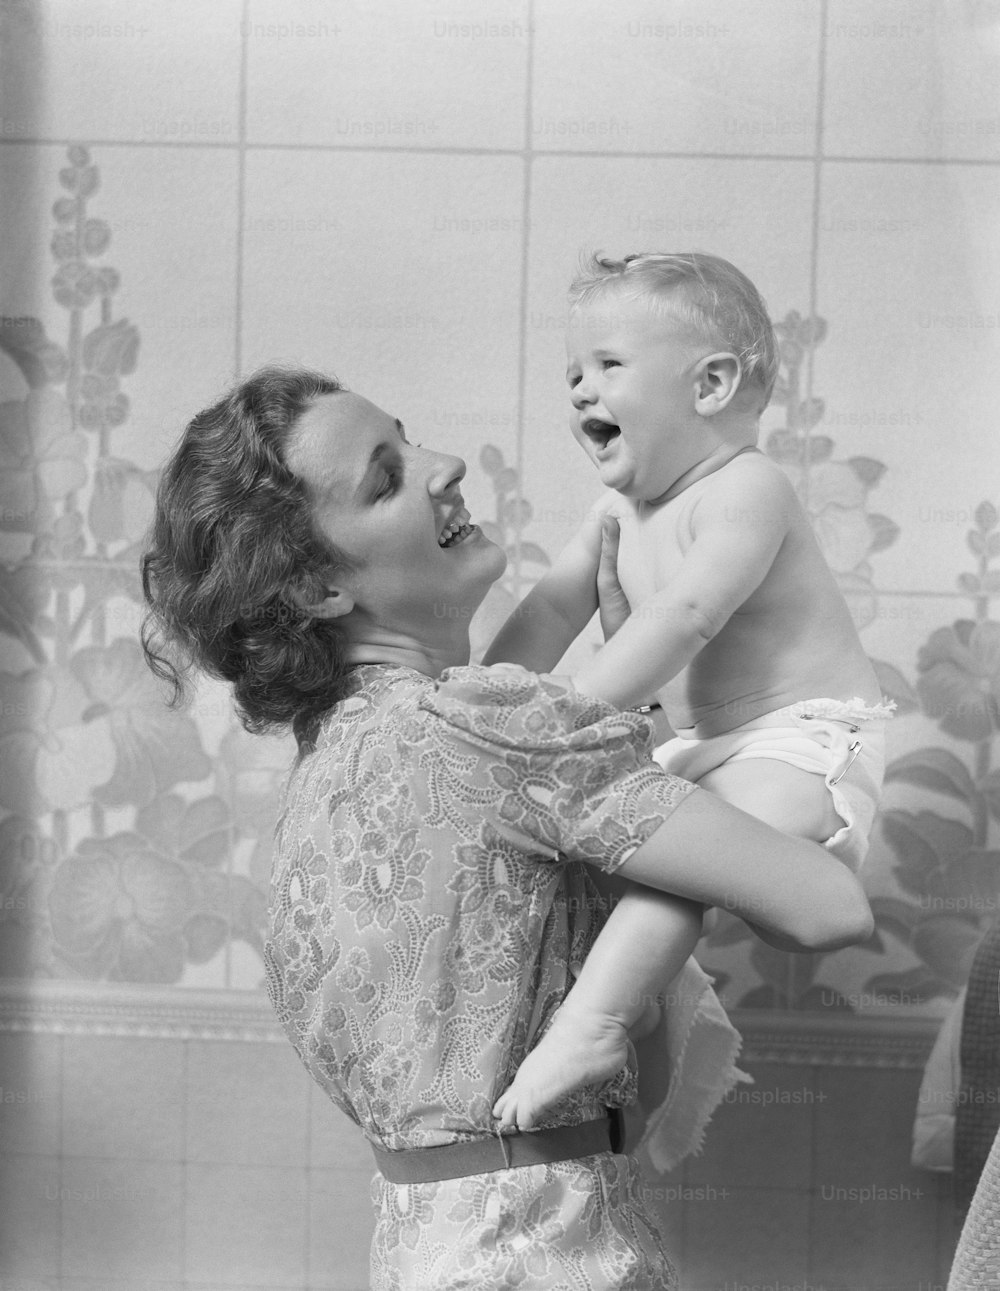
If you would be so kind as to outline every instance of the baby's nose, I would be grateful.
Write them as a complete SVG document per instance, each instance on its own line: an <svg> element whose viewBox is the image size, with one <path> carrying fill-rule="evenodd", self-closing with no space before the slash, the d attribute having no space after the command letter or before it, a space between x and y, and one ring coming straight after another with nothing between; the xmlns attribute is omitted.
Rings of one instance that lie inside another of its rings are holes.
<svg viewBox="0 0 1000 1291"><path fill-rule="evenodd" d="M570 394L572 402L575 408L581 409L594 401L594 394L589 384L582 379L579 383L571 389Z"/></svg>

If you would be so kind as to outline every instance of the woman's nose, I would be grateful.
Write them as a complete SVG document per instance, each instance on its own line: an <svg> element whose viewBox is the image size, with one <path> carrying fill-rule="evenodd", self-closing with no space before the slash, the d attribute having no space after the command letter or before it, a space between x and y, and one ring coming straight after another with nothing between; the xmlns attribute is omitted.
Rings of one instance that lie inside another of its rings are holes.
<svg viewBox="0 0 1000 1291"><path fill-rule="evenodd" d="M435 461L433 465L428 483L429 491L435 496L441 496L450 488L460 482L464 478L467 468L465 461L459 457L442 453L434 453Z"/></svg>

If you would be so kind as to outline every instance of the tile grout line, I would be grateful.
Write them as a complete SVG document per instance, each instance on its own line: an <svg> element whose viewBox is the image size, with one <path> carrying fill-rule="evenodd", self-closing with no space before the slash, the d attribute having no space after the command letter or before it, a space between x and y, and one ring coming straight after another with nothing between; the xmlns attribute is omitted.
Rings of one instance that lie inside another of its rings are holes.
<svg viewBox="0 0 1000 1291"><path fill-rule="evenodd" d="M515 457L518 501L522 500L523 488L527 353L527 317L529 290L530 229L533 165L532 138L533 106L533 68L534 0L527 0L527 35L523 149L521 154L523 159L521 270L519 288L520 299ZM521 539L523 523L522 509L519 505L514 537L515 546L513 580L513 593L515 602L521 599Z"/></svg>
<svg viewBox="0 0 1000 1291"><path fill-rule="evenodd" d="M815 1251L814 1247L818 1229L816 1207L816 1184L819 1161L817 1116L815 1094L820 1079L819 1068L807 1068L810 1092L812 1099L809 1118L810 1132L810 1155L808 1199L806 1213L806 1277L811 1281L814 1276Z"/></svg>
<svg viewBox="0 0 1000 1291"><path fill-rule="evenodd" d="M246 185L248 49L249 29L249 0L243 0L240 29L240 54L237 115L238 123L237 158L237 223L235 243L235 291L234 302L235 316L234 339L234 381L241 375L243 356L243 287ZM229 977L229 949L227 944L226 976Z"/></svg>
<svg viewBox="0 0 1000 1291"><path fill-rule="evenodd" d="M498 156L520 157L525 155L525 148L442 146L417 147L387 145L376 147L319 143L250 142L244 138L221 142L186 140L115 139L88 137L88 146L94 148L143 148L257 152L272 151L322 152L370 155L421 155ZM645 160L780 162L815 163L815 153L734 153L701 151L641 150L633 151L554 149L541 148L532 152L532 157L616 160L624 161ZM823 157L824 164L943 166L1000 167L1000 158L931 157L921 156L875 156L828 154ZM9 137L0 137L0 146L66 147L79 142L77 137Z"/></svg>
<svg viewBox="0 0 1000 1291"><path fill-rule="evenodd" d="M305 1092L306 1106L306 1139L304 1168L306 1183L306 1196L304 1234L304 1252L303 1267L307 1287L313 1287L317 1274L313 1264L313 1212L310 1202L312 1195L315 1169L313 1148L314 1136L314 1087L318 1088L312 1080Z"/></svg>
<svg viewBox="0 0 1000 1291"><path fill-rule="evenodd" d="M56 1174L58 1181L58 1192L56 1226L58 1237L58 1251L57 1268L60 1281L68 1275L65 1266L65 1242L62 1192L64 1152L64 1125L66 1102L64 1083L66 1064L65 1054L66 1036L62 1035L58 1037L57 1054L57 1071L59 1106L57 1143Z"/></svg>
<svg viewBox="0 0 1000 1291"><path fill-rule="evenodd" d="M820 213L822 193L822 150L824 115L826 52L825 34L828 15L828 0L822 0L820 5L817 56L816 114L812 164L812 188L808 296L808 317L810 329L810 338L806 353L805 401L808 408L812 406L815 345L815 322L817 307L818 256ZM804 432L806 456L801 473L803 506L808 508L810 483L809 468L811 440L810 428L808 423ZM790 958L786 970L786 988L789 999L794 999L795 967Z"/></svg>
<svg viewBox="0 0 1000 1291"><path fill-rule="evenodd" d="M182 1095L180 1103L181 1137L182 1199L180 1207L179 1222L180 1268L182 1281L186 1282L188 1267L188 1249L187 1201L190 1195L191 1180L189 1167L190 1163L188 1146L190 1081L190 1059L191 1041L185 1038L182 1042L181 1063L181 1087Z"/></svg>
<svg viewBox="0 0 1000 1291"><path fill-rule="evenodd" d="M822 196L823 139L826 84L826 26L828 18L828 0L821 0L818 57L818 70L816 120L813 157L812 222L810 237L809 280L809 318L815 320L818 304L818 267L820 212ZM815 336L808 347L806 375L806 399L812 401L814 380Z"/></svg>

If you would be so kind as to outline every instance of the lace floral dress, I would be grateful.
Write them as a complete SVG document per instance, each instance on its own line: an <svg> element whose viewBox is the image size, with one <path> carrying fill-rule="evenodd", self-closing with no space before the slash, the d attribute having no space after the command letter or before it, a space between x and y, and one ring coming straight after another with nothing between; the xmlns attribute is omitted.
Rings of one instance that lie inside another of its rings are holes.
<svg viewBox="0 0 1000 1291"><path fill-rule="evenodd" d="M356 669L357 690L325 719L311 751L300 757L291 775L277 835L267 960L269 993L282 1024L309 1072L373 1143L391 1150L436 1145L493 1133L491 1108L565 996L603 920L604 907L582 861L613 870L662 823L691 787L650 763L651 731L645 719L582 697L563 679L537 676L512 665L450 669L436 682L408 668L366 665ZM515 1288L546 1289L675 1288L675 1274L644 1202L634 1158L606 1152L586 1158L430 1183L395 1185L377 1174L372 1184L377 1220L371 1255L371 1286L379 1291ZM572 1124L633 1100L635 1073L627 1069L600 1090L584 1090L558 1105L545 1124Z"/></svg>

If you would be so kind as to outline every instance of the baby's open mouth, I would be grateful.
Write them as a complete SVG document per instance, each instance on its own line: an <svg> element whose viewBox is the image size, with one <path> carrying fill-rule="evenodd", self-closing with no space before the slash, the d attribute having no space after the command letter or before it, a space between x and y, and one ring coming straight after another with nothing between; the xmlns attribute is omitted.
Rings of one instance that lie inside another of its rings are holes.
<svg viewBox="0 0 1000 1291"><path fill-rule="evenodd" d="M611 441L620 434L620 428L616 425L593 418L582 421L581 429L598 451L605 449Z"/></svg>

